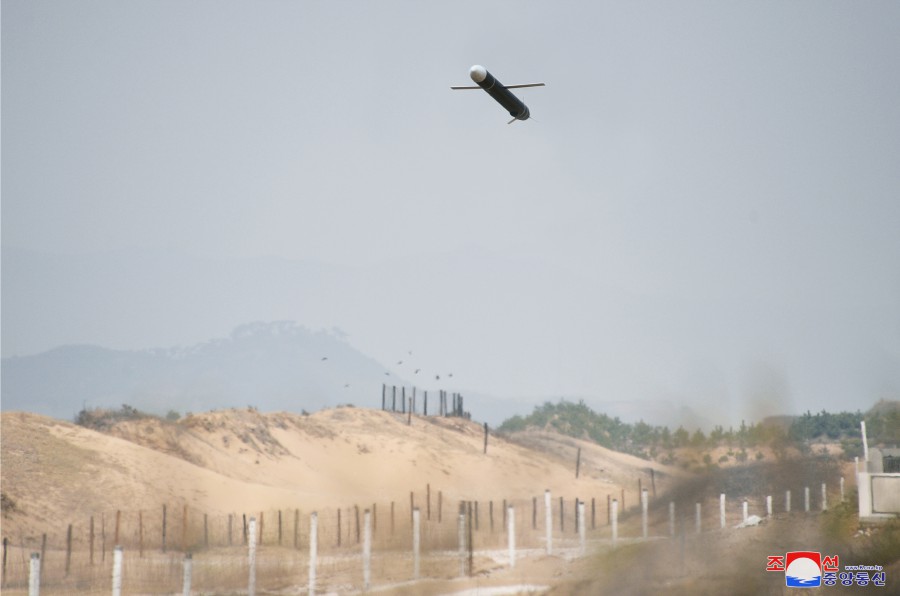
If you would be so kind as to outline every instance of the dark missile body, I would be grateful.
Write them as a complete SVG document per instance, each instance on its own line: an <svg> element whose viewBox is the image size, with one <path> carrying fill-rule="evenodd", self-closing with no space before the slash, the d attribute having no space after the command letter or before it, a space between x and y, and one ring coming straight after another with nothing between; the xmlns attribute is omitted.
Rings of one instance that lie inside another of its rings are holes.
<svg viewBox="0 0 900 596"><path fill-rule="evenodd" d="M474 66L470 74L471 78L485 91L500 104L503 108L507 110L512 117L519 120L526 120L531 116L528 107L506 87L501 83L488 71L482 68L477 70ZM481 80L481 75L485 76Z"/></svg>

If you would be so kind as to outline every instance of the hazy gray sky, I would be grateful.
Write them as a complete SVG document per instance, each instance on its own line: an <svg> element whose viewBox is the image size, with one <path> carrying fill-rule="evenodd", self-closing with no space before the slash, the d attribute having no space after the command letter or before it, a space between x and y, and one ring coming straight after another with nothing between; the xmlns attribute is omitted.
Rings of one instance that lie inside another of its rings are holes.
<svg viewBox="0 0 900 596"><path fill-rule="evenodd" d="M854 408L900 393L900 10L898 2L168 2L2 1L2 246L64 256L135 251L163 252L189 259L241 259L270 256L352 271L375 286L293 308L260 296L214 320L172 311L145 313L140 328L116 311L93 313L89 304L64 316L82 322L82 335L29 326L15 311L35 288L3 275L3 354L25 354L75 340L123 348L198 342L251 319L292 318L303 324L342 327L355 345L386 363L413 345L459 371L469 388L506 395L577 395L597 399L676 399L699 408L761 404L758 409ZM506 83L546 81L546 88L523 91L534 120L506 126L507 114L481 91L452 92L477 62ZM209 305L185 304L186 313Z"/></svg>

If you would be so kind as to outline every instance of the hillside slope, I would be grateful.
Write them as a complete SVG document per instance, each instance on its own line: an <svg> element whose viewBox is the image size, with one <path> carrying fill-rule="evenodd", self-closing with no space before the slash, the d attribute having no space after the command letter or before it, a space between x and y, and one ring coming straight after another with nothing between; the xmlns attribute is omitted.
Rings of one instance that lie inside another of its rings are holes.
<svg viewBox="0 0 900 596"><path fill-rule="evenodd" d="M183 504L205 511L219 513L286 507L315 508L387 500L405 501L411 491L422 492L428 483L434 492L442 491L445 499L477 499L530 498L548 489L566 498L599 496L633 489L633 478L642 472L641 463L591 451L591 465L609 472L584 474L576 481L573 461L568 462L556 455L490 436L487 455L483 453L483 427L464 419L414 416L410 426L404 416L387 412L344 407L306 416L286 413L261 413L252 409L216 411L194 415L175 423L153 418L118 423L104 433L38 415L15 412L2 412L2 490L9 505L3 516L3 535L33 534L78 516L124 509L132 510Z"/></svg>

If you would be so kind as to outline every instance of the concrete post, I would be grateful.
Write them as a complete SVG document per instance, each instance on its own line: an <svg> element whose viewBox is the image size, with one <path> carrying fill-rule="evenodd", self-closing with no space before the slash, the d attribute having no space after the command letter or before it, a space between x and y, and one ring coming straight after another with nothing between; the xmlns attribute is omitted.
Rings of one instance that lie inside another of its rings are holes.
<svg viewBox="0 0 900 596"><path fill-rule="evenodd" d="M545 490L545 520L546 542L546 551L548 555L552 555L552 520L551 497L550 489Z"/></svg>
<svg viewBox="0 0 900 596"><path fill-rule="evenodd" d="M249 575L248 582L248 596L254 596L256 587L256 552L258 540L257 537L257 522L255 517L251 517L249 521L248 538Z"/></svg>
<svg viewBox="0 0 900 596"><path fill-rule="evenodd" d="M309 553L308 589L308 594L314 595L316 590L317 551L317 535L318 525L317 512L313 512L310 517Z"/></svg>
<svg viewBox="0 0 900 596"><path fill-rule="evenodd" d="M40 554L36 552L31 554L29 572L29 596L39 596L40 590L40 573L41 563Z"/></svg>
<svg viewBox="0 0 900 596"><path fill-rule="evenodd" d="M515 567L515 560L516 556L515 547L515 524L514 507L510 504L508 507L507 519L508 523L508 546L510 563L510 567Z"/></svg>

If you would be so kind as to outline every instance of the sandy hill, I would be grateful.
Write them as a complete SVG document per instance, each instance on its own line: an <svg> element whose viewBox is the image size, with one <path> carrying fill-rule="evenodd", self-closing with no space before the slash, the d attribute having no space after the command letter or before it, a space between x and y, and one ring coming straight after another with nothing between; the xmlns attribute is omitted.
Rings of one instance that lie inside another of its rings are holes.
<svg viewBox="0 0 900 596"><path fill-rule="evenodd" d="M306 414L262 413L252 409L216 411L193 415L174 422L151 418L118 422L104 432L29 413L2 412L2 490L4 497L3 535L32 534L85 515L122 509L133 510L183 504L205 511L219 513L295 507L307 509L391 500L408 501L410 491L423 492L427 484L448 499L494 500L538 496L547 488L559 496L588 498L635 489L635 477L646 472L650 463L589 444L544 433L532 446L491 435L487 454L483 454L483 427L464 419L413 416L411 426L404 415L346 407ZM584 447L581 477L574 479L575 446Z"/></svg>

